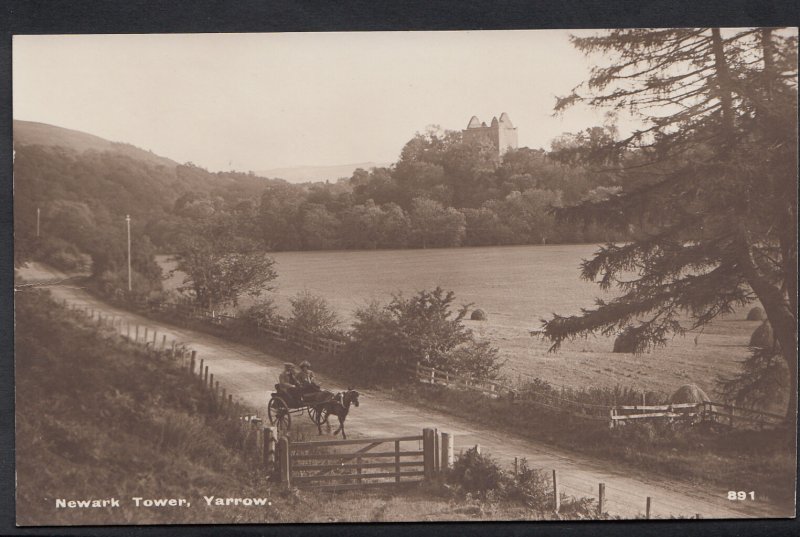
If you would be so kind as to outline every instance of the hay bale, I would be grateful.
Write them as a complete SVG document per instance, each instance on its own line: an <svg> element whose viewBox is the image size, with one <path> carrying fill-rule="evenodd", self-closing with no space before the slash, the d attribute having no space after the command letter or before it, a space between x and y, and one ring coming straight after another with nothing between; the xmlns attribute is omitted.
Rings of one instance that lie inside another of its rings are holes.
<svg viewBox="0 0 800 537"><path fill-rule="evenodd" d="M696 403L707 402L711 400L704 391L695 384L688 384L682 386L669 397L669 404Z"/></svg>
<svg viewBox="0 0 800 537"><path fill-rule="evenodd" d="M753 307L748 313L746 319L749 321L758 321L765 320L765 314L763 310L759 307Z"/></svg>
<svg viewBox="0 0 800 537"><path fill-rule="evenodd" d="M775 345L774 334L773 330L769 322L765 320L752 334L750 339L749 346L754 347L767 348L771 348Z"/></svg>
<svg viewBox="0 0 800 537"><path fill-rule="evenodd" d="M485 321L487 320L487 316L485 312L483 310L479 309L475 309L472 313L470 319L476 321Z"/></svg>
<svg viewBox="0 0 800 537"><path fill-rule="evenodd" d="M635 353L635 341L630 330L627 329L620 333L617 337L614 342L613 351L615 353Z"/></svg>

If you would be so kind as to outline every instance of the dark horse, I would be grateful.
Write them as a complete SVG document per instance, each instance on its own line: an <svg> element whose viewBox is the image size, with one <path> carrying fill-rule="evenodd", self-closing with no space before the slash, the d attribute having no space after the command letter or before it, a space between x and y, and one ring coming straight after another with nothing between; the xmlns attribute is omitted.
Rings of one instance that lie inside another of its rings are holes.
<svg viewBox="0 0 800 537"><path fill-rule="evenodd" d="M359 406L359 392L349 389L347 391L341 392L333 399L320 405L320 410L326 410L329 416L336 416L339 421L339 428L332 434L336 435L341 431L344 439L346 439L346 434L344 428L344 423L349 412L351 404L357 407ZM318 425L318 431L320 435L322 434L320 422Z"/></svg>

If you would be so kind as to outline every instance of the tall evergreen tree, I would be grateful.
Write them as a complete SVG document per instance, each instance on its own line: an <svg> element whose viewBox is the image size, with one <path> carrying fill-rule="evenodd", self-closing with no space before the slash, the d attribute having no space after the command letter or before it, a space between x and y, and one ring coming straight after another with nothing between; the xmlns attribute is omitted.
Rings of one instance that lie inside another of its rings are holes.
<svg viewBox="0 0 800 537"><path fill-rule="evenodd" d="M701 327L738 306L760 300L773 327L777 345L790 373L790 398L787 417L794 419L797 405L797 123L797 37L789 32L765 28L734 30L691 28L683 29L622 29L591 37L571 39L583 53L603 53L610 62L593 70L587 82L556 102L557 112L577 103L627 109L643 118L645 126L625 138L594 148L588 161L604 167L616 160L624 187L619 193L556 211L562 222L595 221L632 231L633 240L625 244L607 244L582 265L582 278L598 282L602 289L618 288L620 296L574 316L555 315L544 323L544 333L556 350L564 340L593 333L613 334L627 329L638 351L666 344L670 336Z"/></svg>

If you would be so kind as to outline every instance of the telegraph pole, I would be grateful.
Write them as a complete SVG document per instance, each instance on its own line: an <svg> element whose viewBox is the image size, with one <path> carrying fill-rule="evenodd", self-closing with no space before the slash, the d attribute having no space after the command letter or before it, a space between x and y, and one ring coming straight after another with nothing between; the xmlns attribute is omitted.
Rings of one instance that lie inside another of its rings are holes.
<svg viewBox="0 0 800 537"><path fill-rule="evenodd" d="M41 208L37 207L37 211L36 230L36 237L39 238L40 236L40 209Z"/></svg>
<svg viewBox="0 0 800 537"><path fill-rule="evenodd" d="M131 245L130 222L130 215L126 215L127 233L127 241L128 263L128 291L131 292L132 290L131 265Z"/></svg>

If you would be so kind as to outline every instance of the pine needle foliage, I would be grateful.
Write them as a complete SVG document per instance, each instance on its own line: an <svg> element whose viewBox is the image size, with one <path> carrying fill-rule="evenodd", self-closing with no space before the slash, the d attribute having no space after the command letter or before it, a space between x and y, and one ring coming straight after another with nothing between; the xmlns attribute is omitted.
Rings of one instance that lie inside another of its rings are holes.
<svg viewBox="0 0 800 537"><path fill-rule="evenodd" d="M582 155L583 161L601 173L613 169L622 188L605 197L554 210L560 223L598 223L629 232L632 240L624 244L606 244L581 265L582 278L598 283L601 289L617 289L619 296L573 316L554 315L542 324L554 351L566 340L595 333L613 335L626 331L638 352L667 344L672 337L704 326L714 319L759 299L780 343L790 379L790 414L796 410L797 344L797 240L797 37L794 32L770 28L723 30L715 28L678 29L617 29L593 37L572 37L573 45L587 54L601 55L607 63L593 69L587 81L556 102L557 114L577 104L628 111L641 119L644 126L628 135L596 146Z"/></svg>

